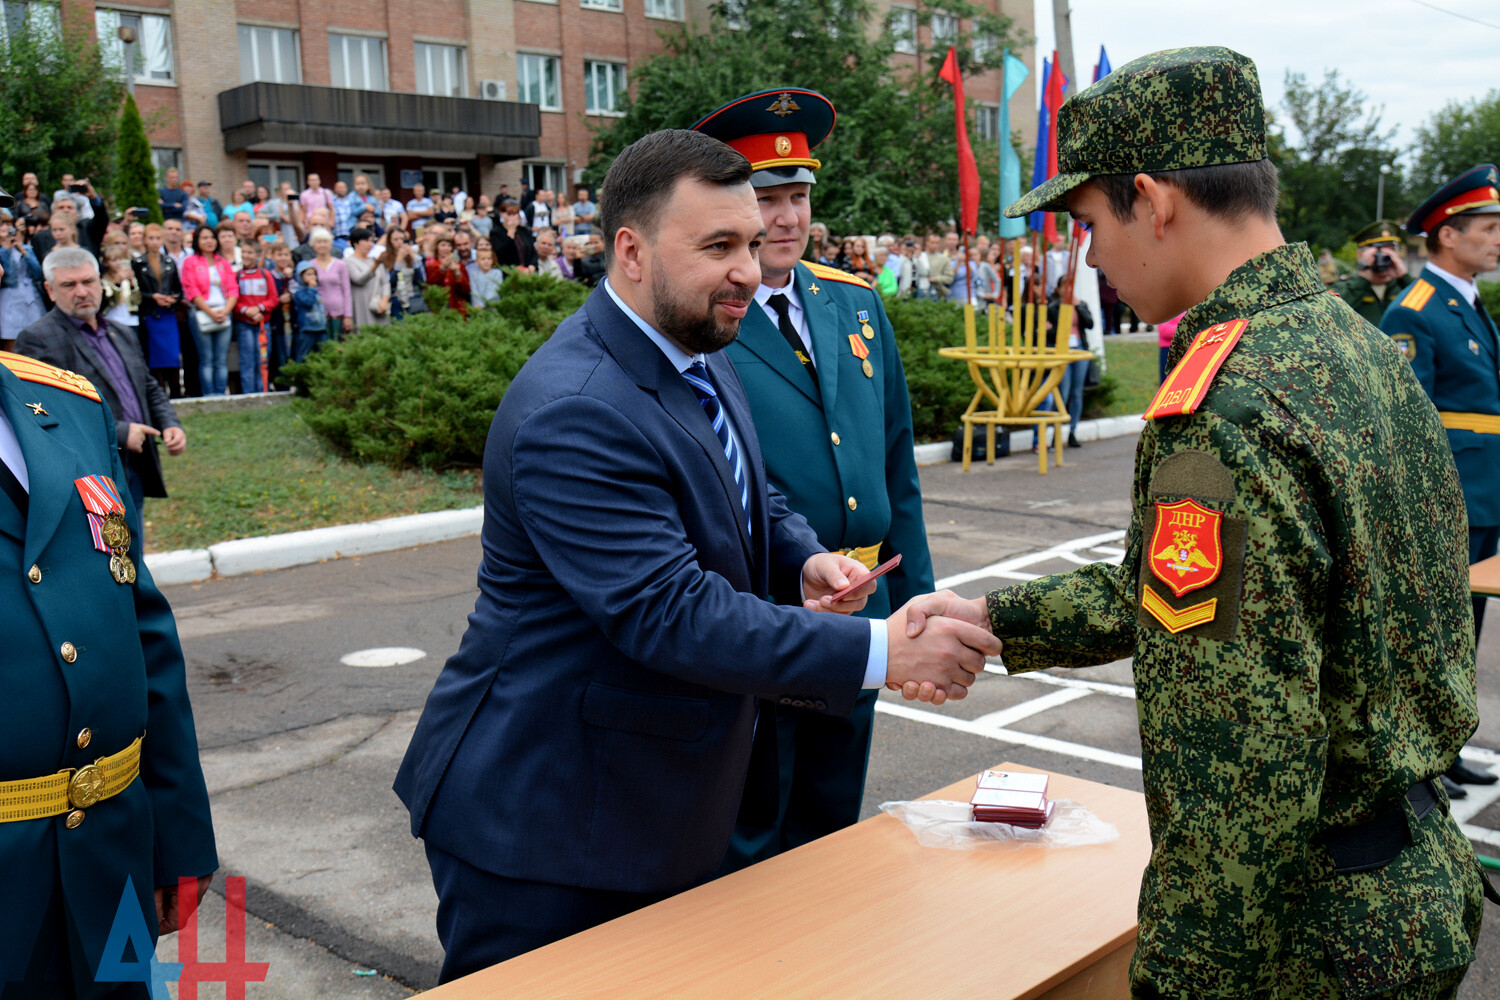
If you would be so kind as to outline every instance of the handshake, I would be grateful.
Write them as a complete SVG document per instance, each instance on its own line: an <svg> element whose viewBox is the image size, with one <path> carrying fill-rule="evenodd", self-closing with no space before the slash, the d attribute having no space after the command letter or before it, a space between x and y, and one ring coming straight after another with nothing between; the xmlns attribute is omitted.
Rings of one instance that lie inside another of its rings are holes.
<svg viewBox="0 0 1500 1000"><path fill-rule="evenodd" d="M983 598L967 600L947 590L914 598L887 620L887 689L901 692L907 700L919 700L939 705L948 699L961 700L985 665L987 657L1001 654L1002 644L990 631L987 606ZM849 613L862 609L877 583L873 578L837 602L830 597L870 574L863 565L838 554L822 553L809 559L803 571L804 606L810 610Z"/></svg>

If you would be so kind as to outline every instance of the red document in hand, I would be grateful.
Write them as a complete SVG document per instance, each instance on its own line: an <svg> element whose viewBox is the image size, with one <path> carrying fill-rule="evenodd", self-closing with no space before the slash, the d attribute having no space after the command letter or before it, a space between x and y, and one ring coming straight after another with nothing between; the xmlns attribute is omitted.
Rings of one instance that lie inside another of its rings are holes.
<svg viewBox="0 0 1500 1000"><path fill-rule="evenodd" d="M867 583L884 575L900 564L902 556L898 554L876 568L867 576L839 591L830 596L833 601L841 600L854 591L862 587Z"/></svg>

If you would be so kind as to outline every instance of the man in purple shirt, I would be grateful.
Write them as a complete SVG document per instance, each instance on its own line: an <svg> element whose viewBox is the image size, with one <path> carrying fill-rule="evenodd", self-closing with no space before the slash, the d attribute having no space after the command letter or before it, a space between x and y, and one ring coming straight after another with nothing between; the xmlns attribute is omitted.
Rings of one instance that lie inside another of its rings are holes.
<svg viewBox="0 0 1500 1000"><path fill-rule="evenodd" d="M64 247L50 253L42 265L46 287L56 306L50 313L18 333L15 351L89 378L107 404L116 421L117 439L129 489L135 501L134 511L139 512L145 496L166 497L156 442L159 437L171 456L184 453L187 438L165 392L149 374L136 337L98 316L103 294L97 259L85 249ZM140 523L131 528L141 531Z"/></svg>

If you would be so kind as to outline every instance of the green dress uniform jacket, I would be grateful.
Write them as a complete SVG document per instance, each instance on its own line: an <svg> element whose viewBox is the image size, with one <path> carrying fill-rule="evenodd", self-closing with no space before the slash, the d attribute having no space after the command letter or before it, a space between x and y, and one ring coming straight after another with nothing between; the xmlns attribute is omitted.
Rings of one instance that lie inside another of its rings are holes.
<svg viewBox="0 0 1500 1000"><path fill-rule="evenodd" d="M1342 298L1357 313L1373 325L1379 326L1387 308L1399 297L1401 292L1414 283L1415 279L1409 275L1403 275L1395 278L1385 286L1384 296L1378 295L1372 283L1362 275L1354 274L1338 279L1328 288Z"/></svg>
<svg viewBox="0 0 1500 1000"><path fill-rule="evenodd" d="M1140 890L1138 942L1130 973L1135 997L1362 997L1415 984L1451 987L1471 960L1481 918L1481 877L1472 848L1440 800L1421 820L1404 794L1411 786L1442 773L1477 726L1472 624L1459 482L1436 413L1397 350L1323 288L1310 251L1298 243L1247 261L1183 318L1171 349L1174 364L1214 325L1241 318L1249 324L1194 412L1148 422L1138 445L1126 555L1119 567L1101 563L990 593L988 607L1009 671L1098 664L1133 656L1152 851ZM1389 864L1363 872L1338 874L1326 843L1330 831L1364 822L1398 808L1412 840ZM1189 499L1217 523L1218 546L1155 530ZM1179 597L1171 580L1194 570L1195 551L1218 575Z"/></svg>
<svg viewBox="0 0 1500 1000"><path fill-rule="evenodd" d="M26 514L0 491L0 598L5 626L0 671L5 723L0 728L0 781L34 779L118 753L144 734L139 776L120 792L83 810L70 825L68 815L0 822L0 983L26 976L34 957L55 954L61 925L43 919L57 893L66 918L72 997L100 996L120 987L117 983L95 984L94 977L129 876L153 940L157 925L152 888L177 884L178 877L210 875L218 866L207 795L186 684L184 660L170 608L145 567L140 537L132 537L128 553L139 574L134 585L115 582L108 553L96 550L75 479L96 475L112 477L130 511L112 415L103 402L63 388L19 378L0 362L0 404L19 441L30 481Z"/></svg>
<svg viewBox="0 0 1500 1000"><path fill-rule="evenodd" d="M880 559L900 552L903 564L883 578L860 616L885 618L913 597L933 590L933 572L925 532L908 389L894 332L878 294L865 283L833 268L799 262L792 274L812 341L817 384L760 305L751 306L736 340L726 349L748 396L770 482L785 495L789 507L807 519L822 545L832 551L883 544ZM772 823L741 821L731 845L730 868L768 857L858 821L877 691L865 691L848 720L782 706L776 711L781 813ZM769 741L757 741L757 756L767 756ZM855 351L851 337L869 351L864 359ZM752 761L751 774L766 761Z"/></svg>
<svg viewBox="0 0 1500 1000"><path fill-rule="evenodd" d="M1500 422L1500 342L1493 318L1467 304L1455 286L1429 268L1424 268L1417 283L1392 303L1379 324L1407 357L1413 373L1440 413L1465 413L1490 415ZM1470 527L1500 526L1500 433L1484 433L1452 425L1445 430L1463 489Z"/></svg>

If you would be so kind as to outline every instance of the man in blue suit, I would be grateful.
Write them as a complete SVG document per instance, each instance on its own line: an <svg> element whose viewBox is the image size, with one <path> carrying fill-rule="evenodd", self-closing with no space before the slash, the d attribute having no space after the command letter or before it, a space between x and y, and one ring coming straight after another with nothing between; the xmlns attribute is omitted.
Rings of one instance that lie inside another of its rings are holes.
<svg viewBox="0 0 1500 1000"><path fill-rule="evenodd" d="M764 234L744 156L699 133L677 130L649 134L619 154L606 177L600 213L609 260L607 278L518 373L497 412L486 446L480 594L459 651L445 666L424 709L395 785L426 848L439 898L438 931L446 951L445 982L710 880L724 857L747 777L753 739L774 740L775 716L756 713L756 698L847 715L861 691L889 682L931 682L935 701L961 694L998 645L984 631L947 620L931 645L908 638L904 615L869 621L812 610L857 611L874 588L871 582L835 606L830 595L868 573L858 561L822 550L809 526L769 487L745 393L721 349L734 339L761 279L755 256ZM774 799L775 774L750 777Z"/></svg>
<svg viewBox="0 0 1500 1000"><path fill-rule="evenodd" d="M1478 295L1476 275L1495 269L1500 258L1500 172L1492 163L1472 168L1438 190L1412 214L1405 227L1413 235L1425 236L1430 259L1417 280L1388 308L1380 324L1411 363L1414 373L1437 408L1447 434L1465 496L1469 529L1469 559L1471 564L1495 555L1500 541L1500 334ZM1497 776L1473 770L1458 759L1445 776L1459 783L1493 784ZM1473 598L1476 643L1482 626L1487 598Z"/></svg>
<svg viewBox="0 0 1500 1000"><path fill-rule="evenodd" d="M880 297L864 280L834 268L801 261L810 231L810 196L820 162L811 155L835 126L835 108L818 92L793 88L759 92L736 99L701 119L693 129L724 141L752 161L752 181L767 234L758 256L763 279L737 339L726 349L747 394L771 484L785 496L789 507L808 521L824 547L851 555L871 568L899 552L902 564L882 580L859 615L882 619L910 599L933 590L933 574L925 530L907 384L894 334ZM774 753L780 774L776 814L762 819L748 809L736 827L725 867L730 871L794 848L859 820L878 691L863 691L848 717L769 703L777 718L775 747L758 744L756 753Z"/></svg>
<svg viewBox="0 0 1500 1000"><path fill-rule="evenodd" d="M9 1000L39 997L146 998L148 982L120 982L146 970L146 954L158 934L177 930L179 877L196 877L200 899L218 862L186 682L183 656L170 609L142 561L141 537L127 526L136 516L117 445L115 420L92 383L80 376L16 354L0 353L0 602L4 653L0 657L0 687L5 704L0 739L0 995ZM133 953L105 950L115 928L141 931Z"/></svg>

